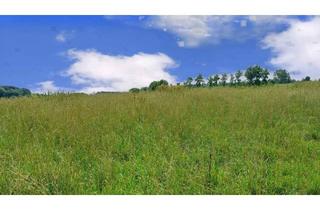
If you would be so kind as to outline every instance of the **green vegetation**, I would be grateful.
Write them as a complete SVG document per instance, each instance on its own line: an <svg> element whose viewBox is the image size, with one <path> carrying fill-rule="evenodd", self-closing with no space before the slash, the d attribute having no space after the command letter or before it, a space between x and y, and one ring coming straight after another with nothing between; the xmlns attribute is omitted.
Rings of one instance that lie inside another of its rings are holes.
<svg viewBox="0 0 320 210"><path fill-rule="evenodd" d="M217 74L213 76L209 76L205 82L205 80L202 74L200 74L194 78L190 77L187 78L183 85L190 88L199 88L206 87L210 88L218 86L256 86L274 84L286 84L296 82L295 80L291 79L289 72L284 69L279 69L274 72L273 79L269 78L270 73L268 69L256 65L248 67L243 73L241 70L236 71L235 74L230 74L222 73L221 75ZM159 81L154 81L150 83L149 87L144 87L140 89L138 88L133 88L129 90L129 92L136 93L142 91L154 91L161 87L170 85L166 80L161 80ZM310 76L307 76L300 81L311 81ZM244 75L245 80L240 79ZM180 86L180 82L175 85ZM174 86L171 83L170 86Z"/></svg>
<svg viewBox="0 0 320 210"><path fill-rule="evenodd" d="M0 99L0 194L7 194L320 194L320 82L296 82L298 83L250 87L244 86L232 86L208 88L188 88L183 86L163 87L157 91L134 93L89 95L79 94L62 94L26 97L11 99ZM235 74L235 83L240 83L238 74ZM216 84L213 78L212 87ZM199 77L198 84L202 84Z"/></svg>
<svg viewBox="0 0 320 210"><path fill-rule="evenodd" d="M23 88L19 88L11 86L0 86L0 98L3 97L9 98L12 97L26 96L30 96L31 95L31 91L27 89Z"/></svg>

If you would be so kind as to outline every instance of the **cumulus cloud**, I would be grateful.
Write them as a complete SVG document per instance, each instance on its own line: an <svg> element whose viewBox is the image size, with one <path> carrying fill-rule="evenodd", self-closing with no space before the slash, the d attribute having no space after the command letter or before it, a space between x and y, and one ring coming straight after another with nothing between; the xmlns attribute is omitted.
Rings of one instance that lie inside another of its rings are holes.
<svg viewBox="0 0 320 210"><path fill-rule="evenodd" d="M315 17L310 20L305 21L301 21L297 20L290 22L290 26L287 30L277 33L272 33L266 36L263 40L263 45L264 49L270 49L273 55L272 60L271 58L270 63L279 68L284 68L293 74L293 78L299 79L308 75L315 79L320 77L320 17Z"/></svg>
<svg viewBox="0 0 320 210"><path fill-rule="evenodd" d="M168 56L162 53L152 54L140 53L129 56L125 56L119 55L115 56L101 53L95 50L84 50L86 51L72 49L66 54L75 62L63 73L70 78L74 84L83 86L81 92L91 93L101 91L126 91L134 87L140 88L149 85L149 83L155 80L165 79L170 83L176 83L175 77L168 72L168 70L177 66L174 60Z"/></svg>
<svg viewBox="0 0 320 210"><path fill-rule="evenodd" d="M268 32L273 30L280 25L288 25L296 18L292 16L153 16L148 23L149 27L157 28L176 35L178 39L177 44L181 47L197 47L204 43L217 44L222 40L228 39L231 40L243 40L263 36Z"/></svg>
<svg viewBox="0 0 320 210"><path fill-rule="evenodd" d="M234 18L231 16L154 16L149 23L151 27L159 28L163 30L177 35L181 40L176 43L180 46L193 47L198 46L203 43L209 40L215 43L219 42L223 38L230 35L230 30L232 29L228 23ZM183 46L181 44L183 40Z"/></svg>
<svg viewBox="0 0 320 210"><path fill-rule="evenodd" d="M38 88L33 92L43 93L47 93L49 92L52 93L57 92L61 89L55 85L54 82L55 81L45 81L37 83Z"/></svg>

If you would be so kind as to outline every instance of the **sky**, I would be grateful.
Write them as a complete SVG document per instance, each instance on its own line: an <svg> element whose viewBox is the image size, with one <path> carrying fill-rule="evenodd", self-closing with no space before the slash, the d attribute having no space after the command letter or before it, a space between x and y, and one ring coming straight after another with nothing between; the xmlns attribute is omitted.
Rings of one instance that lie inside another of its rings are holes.
<svg viewBox="0 0 320 210"><path fill-rule="evenodd" d="M280 68L288 70L293 78L300 79L308 75L313 79L320 79L320 17L316 16L0 16L0 85L11 85L28 88L34 92L72 91L90 93L101 91L126 91L134 87L143 87L155 80L165 79L173 84L184 81L189 76L194 77L201 73L206 77L216 74L227 73L233 73L239 70L243 70L252 65L259 65L273 71Z"/></svg>

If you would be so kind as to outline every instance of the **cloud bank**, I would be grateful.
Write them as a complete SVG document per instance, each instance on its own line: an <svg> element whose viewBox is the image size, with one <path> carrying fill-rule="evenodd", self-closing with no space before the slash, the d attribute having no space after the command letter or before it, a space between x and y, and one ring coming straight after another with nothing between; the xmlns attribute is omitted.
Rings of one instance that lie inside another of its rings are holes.
<svg viewBox="0 0 320 210"><path fill-rule="evenodd" d="M165 79L170 83L175 83L176 81L175 77L168 72L168 70L177 66L174 60L168 56L162 53L153 54L139 53L129 56L116 55L118 56L104 54L94 50L84 50L86 51L72 49L66 54L75 62L64 72L65 76L69 76L74 84L82 86L81 92L92 93L100 91L128 91L131 87L136 87L140 88L148 85L155 80Z"/></svg>
<svg viewBox="0 0 320 210"><path fill-rule="evenodd" d="M205 43L218 44L220 41L228 39L233 40L241 40L264 35L266 33L280 25L287 25L296 18L288 16L153 16L149 22L149 27L160 29L166 32L168 32L177 36L177 43L179 47L197 47Z"/></svg>
<svg viewBox="0 0 320 210"><path fill-rule="evenodd" d="M150 22L150 26L155 28L159 28L163 30L177 35L180 40L176 42L180 47L184 46L191 47L196 47L205 42L209 40L215 43L219 42L221 38L222 40L225 36L229 36L231 28L228 23L234 18L231 16L154 16Z"/></svg>
<svg viewBox="0 0 320 210"><path fill-rule="evenodd" d="M320 79L320 17L314 17L313 19L305 21L301 21L297 20L290 23L290 27L286 30L278 33L272 33L266 36L263 40L263 45L264 49L270 49L273 55L272 60L271 58L270 63L276 67L280 68L284 68L293 74L293 78L300 79L308 75L309 76L314 79Z"/></svg>

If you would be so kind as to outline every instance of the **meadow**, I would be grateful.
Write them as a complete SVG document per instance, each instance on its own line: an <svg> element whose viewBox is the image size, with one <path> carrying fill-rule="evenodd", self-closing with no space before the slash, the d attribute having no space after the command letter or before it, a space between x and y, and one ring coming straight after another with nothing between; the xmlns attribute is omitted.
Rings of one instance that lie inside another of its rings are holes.
<svg viewBox="0 0 320 210"><path fill-rule="evenodd" d="M0 194L231 194L320 194L320 82L301 82L292 84L252 87L174 88L160 91L133 93L87 95L79 94L23 97L14 99L0 99Z"/></svg>

